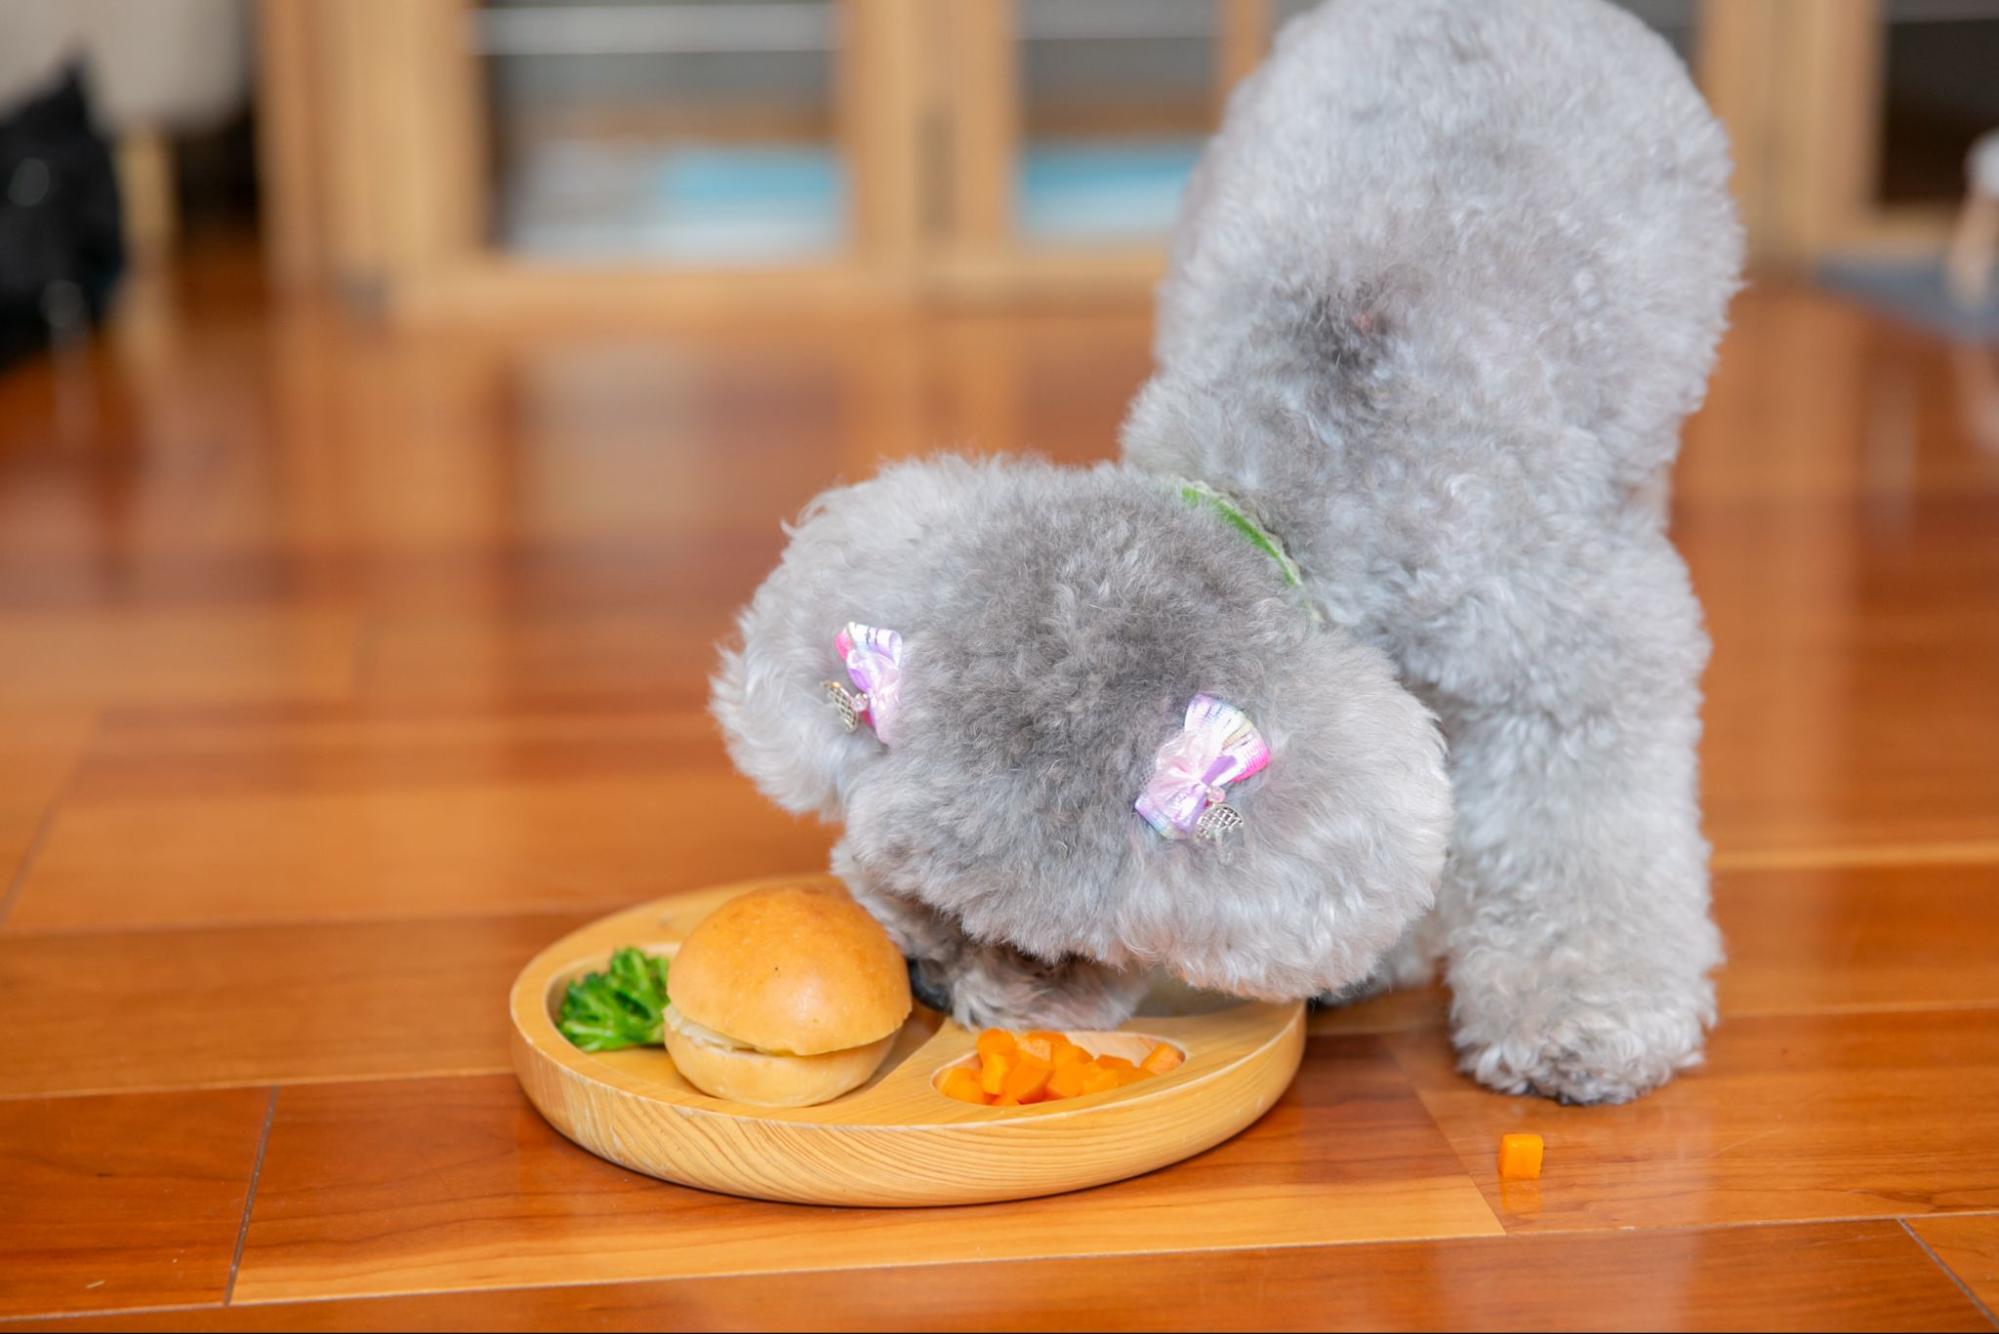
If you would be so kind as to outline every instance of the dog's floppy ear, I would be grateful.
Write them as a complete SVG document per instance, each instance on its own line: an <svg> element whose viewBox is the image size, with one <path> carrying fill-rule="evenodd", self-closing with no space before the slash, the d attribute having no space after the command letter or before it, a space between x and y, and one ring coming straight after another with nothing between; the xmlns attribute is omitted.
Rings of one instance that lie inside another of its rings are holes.
<svg viewBox="0 0 1999 1334"><path fill-rule="evenodd" d="M740 618L742 645L723 649L721 669L713 680L712 708L722 725L732 760L778 805L799 814L814 813L830 821L844 817L846 793L854 777L882 751L894 725L896 682L877 678L868 689L867 678L845 666L866 651L848 648L857 635L892 636L899 652L900 635L848 621L814 637L815 624L795 624L783 605L794 591L779 571Z"/></svg>
<svg viewBox="0 0 1999 1334"><path fill-rule="evenodd" d="M1268 764L1271 749L1251 720L1239 709L1208 694L1196 694L1188 706L1182 727L1155 752L1150 778L1133 805L1136 811L1161 838L1205 842L1218 847L1224 860L1244 824L1239 810L1227 802L1229 786L1255 776Z"/></svg>
<svg viewBox="0 0 1999 1334"><path fill-rule="evenodd" d="M987 469L961 459L944 458L892 467L868 482L823 493L807 506L782 560L739 617L740 643L723 649L720 669L712 681L712 704L733 760L778 806L832 820L843 819L851 784L895 740L904 644L920 645L927 551L977 491Z"/></svg>
<svg viewBox="0 0 1999 1334"><path fill-rule="evenodd" d="M1163 965L1195 986L1272 1000L1335 992L1366 979L1382 955L1431 904L1445 858L1452 811L1441 737L1429 711L1397 681L1383 654L1329 628L1272 665L1268 691L1246 711L1207 696L1196 696L1180 728L1159 747L1133 823L1134 873L1112 916L1121 941L1137 958Z"/></svg>

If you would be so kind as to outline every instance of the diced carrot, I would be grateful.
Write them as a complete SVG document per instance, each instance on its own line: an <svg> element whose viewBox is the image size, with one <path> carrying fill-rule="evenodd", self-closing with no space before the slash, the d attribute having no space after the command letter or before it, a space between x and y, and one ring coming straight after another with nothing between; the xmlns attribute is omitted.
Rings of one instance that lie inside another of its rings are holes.
<svg viewBox="0 0 1999 1334"><path fill-rule="evenodd" d="M1078 1045L1065 1039L1052 1049L1051 1062L1058 1070L1064 1066L1083 1064L1092 1060L1090 1052Z"/></svg>
<svg viewBox="0 0 1999 1334"><path fill-rule="evenodd" d="M1119 1087L1119 1080L1116 1072L1106 1069L1099 1065L1092 1064L1081 1068L1085 1094L1091 1094Z"/></svg>
<svg viewBox="0 0 1999 1334"><path fill-rule="evenodd" d="M976 1075L967 1067L957 1067L947 1072L940 1084L940 1090L944 1095L964 1102L985 1105L987 1097Z"/></svg>
<svg viewBox="0 0 1999 1334"><path fill-rule="evenodd" d="M1531 1180L1540 1178L1545 1145L1540 1135L1528 1133L1509 1133L1502 1136L1499 1157L1499 1174L1502 1180Z"/></svg>
<svg viewBox="0 0 1999 1334"><path fill-rule="evenodd" d="M1011 1097L1021 1103L1031 1102L1042 1094L1052 1074L1052 1068L1045 1064L1029 1060L1024 1060L1005 1076L1001 1090L1002 1096Z"/></svg>
<svg viewBox="0 0 1999 1334"><path fill-rule="evenodd" d="M1049 1078L1046 1087L1051 1098L1069 1098L1079 1096L1087 1091L1086 1068L1082 1063L1070 1063L1056 1068Z"/></svg>
<svg viewBox="0 0 1999 1334"><path fill-rule="evenodd" d="M939 1089L966 1101L998 1106L1020 1106L1046 1100L1076 1097L1118 1088L1177 1068L1185 1060L1179 1050L1165 1043L1154 1043L1140 1062L1113 1055L1099 1056L1055 1030L1032 1030L1022 1034L991 1028L980 1031L975 1041L978 1062L950 1072L939 1082Z"/></svg>
<svg viewBox="0 0 1999 1334"><path fill-rule="evenodd" d="M995 1053L986 1055L983 1060L979 1078L980 1087L987 1095L997 1095L1001 1092L1006 1078L1017 1063L1017 1058L1012 1055Z"/></svg>

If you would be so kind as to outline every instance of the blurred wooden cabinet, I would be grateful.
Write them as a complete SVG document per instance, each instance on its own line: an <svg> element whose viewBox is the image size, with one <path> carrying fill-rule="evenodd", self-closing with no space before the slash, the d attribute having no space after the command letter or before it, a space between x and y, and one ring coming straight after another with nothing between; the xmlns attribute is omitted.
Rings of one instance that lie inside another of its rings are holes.
<svg viewBox="0 0 1999 1334"><path fill-rule="evenodd" d="M1939 251L1964 188L1965 153L1980 132L1999 125L1999 0L1702 0L1697 60L1703 88L1729 129L1736 159L1735 185L1750 238L1752 262L1765 269L1800 270L1832 255Z"/></svg>
<svg viewBox="0 0 1999 1334"><path fill-rule="evenodd" d="M1269 0L652 0L576 4L521 0L261 0L261 133L271 265L285 284L332 287L357 301L410 311L639 302L702 307L917 298L952 300L1142 292L1158 274L1175 200L1229 85L1261 57L1278 7Z"/></svg>
<svg viewBox="0 0 1999 1334"><path fill-rule="evenodd" d="M875 301L1044 299L1143 294L1157 275L1177 195L1230 87L1262 57L1275 28L1310 0L261 0L260 135L272 269L287 284L324 287L399 311L488 311L634 304L688 311ZM1731 129L1753 252L1768 265L1802 265L1835 248L1941 234L1941 210L1883 206L1877 189L1886 26L1915 0L1621 0L1675 43Z"/></svg>

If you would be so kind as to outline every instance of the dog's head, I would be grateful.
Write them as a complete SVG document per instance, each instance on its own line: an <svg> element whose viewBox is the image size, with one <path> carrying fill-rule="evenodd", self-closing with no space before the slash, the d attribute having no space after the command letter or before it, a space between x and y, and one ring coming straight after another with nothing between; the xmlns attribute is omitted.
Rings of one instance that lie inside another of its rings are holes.
<svg viewBox="0 0 1999 1334"><path fill-rule="evenodd" d="M741 618L742 646L725 654L714 701L736 763L783 806L845 821L849 862L871 890L923 901L970 934L1052 960L1078 954L1118 966L1162 966L1198 986L1272 999L1313 995L1358 982L1432 900L1446 845L1450 805L1437 727L1376 651L1314 621L1271 556L1220 514L1187 503L1173 486L1118 467L1075 472L1034 464L942 460L903 466L814 502L782 562Z"/></svg>

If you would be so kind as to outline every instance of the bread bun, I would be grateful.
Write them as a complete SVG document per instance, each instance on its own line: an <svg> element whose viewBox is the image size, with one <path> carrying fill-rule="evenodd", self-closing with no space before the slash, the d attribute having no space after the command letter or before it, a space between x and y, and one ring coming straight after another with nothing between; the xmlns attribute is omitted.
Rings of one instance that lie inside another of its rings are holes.
<svg viewBox="0 0 1999 1334"><path fill-rule="evenodd" d="M683 1017L746 1046L771 1054L809 1056L869 1045L898 1031L913 1008L905 961L882 927L839 888L783 887L751 892L726 902L689 932L672 962L669 987L673 1005Z"/></svg>
<svg viewBox="0 0 1999 1334"><path fill-rule="evenodd" d="M679 1072L696 1087L713 1096L735 1102L772 1107L801 1107L828 1101L864 1084L879 1066L894 1041L894 1033L866 1045L810 1056L774 1055L748 1048L729 1048L708 1043L685 1032L669 1028L665 1032L665 1046Z"/></svg>
<svg viewBox="0 0 1999 1334"><path fill-rule="evenodd" d="M664 1045L687 1081L721 1099L767 1106L804 1106L826 1101L867 1082L883 1060L913 1007L903 958L884 930L843 892L835 888L785 887L748 893L724 904L689 933L672 962Z"/></svg>

